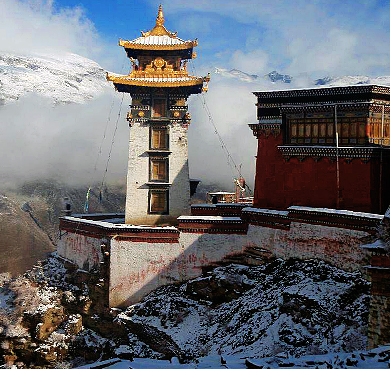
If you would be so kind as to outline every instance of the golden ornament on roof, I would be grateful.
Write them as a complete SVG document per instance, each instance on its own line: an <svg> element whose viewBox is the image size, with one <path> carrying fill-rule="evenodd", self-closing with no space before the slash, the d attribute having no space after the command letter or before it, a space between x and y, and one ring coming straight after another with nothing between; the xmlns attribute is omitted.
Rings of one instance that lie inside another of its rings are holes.
<svg viewBox="0 0 390 369"><path fill-rule="evenodd" d="M107 80L114 82L115 86L126 86L163 87L186 87L197 86L201 89L206 81L208 82L210 76L201 78L189 75L186 65L188 60L197 56L193 49L197 44L197 40L191 41L185 41L177 37L176 33L169 32L164 25L165 22L162 5L160 4L154 28L147 32L142 32L142 36L130 41L119 40L119 45L124 47L133 66L133 69L129 75L123 76L107 73ZM162 51L158 57L156 51Z"/></svg>

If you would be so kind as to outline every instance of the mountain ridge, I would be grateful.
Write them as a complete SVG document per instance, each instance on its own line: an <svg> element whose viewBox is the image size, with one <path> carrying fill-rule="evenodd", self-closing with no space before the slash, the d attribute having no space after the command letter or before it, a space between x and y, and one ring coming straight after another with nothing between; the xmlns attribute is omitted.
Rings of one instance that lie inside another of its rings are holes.
<svg viewBox="0 0 390 369"><path fill-rule="evenodd" d="M106 80L104 70L98 63L76 54L69 53L65 53L61 55L20 55L8 52L0 52L0 105L6 104L16 101L23 96L29 93L33 93L53 99L55 104L62 103L83 103L93 98L98 96L110 88Z"/></svg>
<svg viewBox="0 0 390 369"><path fill-rule="evenodd" d="M273 84L277 84L282 87L288 85L288 88L295 88L291 85L301 77L299 76L292 76L288 74L282 74L275 70L272 71L264 75L250 74L237 69L232 69L230 70L216 67L214 73L226 78L237 79L244 82L253 83L270 82ZM361 75L348 75L344 76L327 76L316 79L309 79L305 78L308 82L305 87L307 88L320 87L335 87L353 85L367 84L386 85L390 86L390 76L383 76L373 77Z"/></svg>

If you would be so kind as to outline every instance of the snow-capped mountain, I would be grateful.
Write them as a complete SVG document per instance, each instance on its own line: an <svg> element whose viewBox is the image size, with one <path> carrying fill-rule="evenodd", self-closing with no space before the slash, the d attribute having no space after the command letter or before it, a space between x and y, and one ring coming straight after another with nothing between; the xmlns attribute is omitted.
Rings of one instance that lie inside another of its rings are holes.
<svg viewBox="0 0 390 369"><path fill-rule="evenodd" d="M280 81L286 83L291 83L292 79L293 78L289 75L285 74L281 74L274 70L274 71L271 72L265 75L273 82L275 82Z"/></svg>
<svg viewBox="0 0 390 369"><path fill-rule="evenodd" d="M257 80L259 76L255 75L246 73L239 70L235 69L230 70L222 68L215 68L215 73L220 75L224 77L233 78L239 79L246 82L253 82Z"/></svg>
<svg viewBox="0 0 390 369"><path fill-rule="evenodd" d="M233 78L239 79L246 82L256 82L267 81L276 82L280 81L286 83L291 83L292 77L288 75L281 74L276 71L275 70L263 76L261 76L254 74L249 74L245 72L241 71L237 69L231 69L231 70L220 68L215 68L215 73L220 75L224 77Z"/></svg>
<svg viewBox="0 0 390 369"><path fill-rule="evenodd" d="M335 77L327 76L323 78L312 80L305 78L305 86L302 86L302 82L296 87L305 87L309 88L317 86L332 87L353 85L366 84L373 84L390 86L390 76L371 77L367 76L358 75L356 76L349 76ZM248 73L235 69L230 70L221 68L215 68L215 73L227 78L236 79L246 82L257 83L271 82L280 85L282 89L284 84L289 84L288 88L294 88L293 82L300 79L300 76L294 77L287 74L282 74L276 71L275 70L263 76Z"/></svg>
<svg viewBox="0 0 390 369"><path fill-rule="evenodd" d="M102 67L94 61L75 54L68 53L58 56L39 55L25 56L2 52L0 52L0 106L16 100L28 93L33 92L43 96L51 98L56 103L82 103L103 93L105 89L110 87L105 78L105 73Z"/></svg>
<svg viewBox="0 0 390 369"><path fill-rule="evenodd" d="M318 86L323 85L329 87L344 86L353 85L366 84L383 85L390 86L390 76L371 77L358 75L358 76L327 77L317 80L313 83Z"/></svg>

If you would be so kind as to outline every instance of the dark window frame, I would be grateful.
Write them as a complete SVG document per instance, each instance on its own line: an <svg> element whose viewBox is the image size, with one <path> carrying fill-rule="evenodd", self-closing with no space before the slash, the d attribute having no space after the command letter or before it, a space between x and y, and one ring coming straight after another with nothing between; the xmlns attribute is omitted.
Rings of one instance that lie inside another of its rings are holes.
<svg viewBox="0 0 390 369"><path fill-rule="evenodd" d="M169 214L169 190L167 189L149 189L148 196L148 214L152 214L167 215ZM152 210L152 197L154 193L163 193L165 196L165 206L163 211L160 211Z"/></svg>
<svg viewBox="0 0 390 369"><path fill-rule="evenodd" d="M160 150L168 151L170 146L169 137L169 131L167 126L158 126L152 125L150 126L149 135L149 149L157 151ZM165 147L154 147L153 144L153 131L165 131L165 143L166 143Z"/></svg>
<svg viewBox="0 0 390 369"><path fill-rule="evenodd" d="M149 158L149 182L153 182L160 183L158 182L168 183L169 181L169 162L168 158L163 156L159 157L156 157L154 156ZM153 163L156 162L164 162L165 164L165 175L164 179L153 179Z"/></svg>
<svg viewBox="0 0 390 369"><path fill-rule="evenodd" d="M167 98L165 97L156 97L152 99L152 105L151 114L152 118L167 118L168 114L168 109ZM155 109L156 105L155 106L156 101L163 101L162 107L163 105L164 109L164 112L161 114L155 115L157 109Z"/></svg>

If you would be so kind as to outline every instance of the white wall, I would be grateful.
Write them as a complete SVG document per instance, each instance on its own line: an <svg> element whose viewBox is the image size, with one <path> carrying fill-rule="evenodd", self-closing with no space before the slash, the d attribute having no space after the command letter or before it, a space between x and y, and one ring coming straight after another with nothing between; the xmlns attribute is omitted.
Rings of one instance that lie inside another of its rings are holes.
<svg viewBox="0 0 390 369"><path fill-rule="evenodd" d="M81 269L89 271L94 267L98 267L103 258L102 256L101 249L102 240L97 238L93 238L73 233L67 233L61 236L57 246L57 251L60 256L71 261Z"/></svg>
<svg viewBox="0 0 390 369"><path fill-rule="evenodd" d="M167 284L187 280L201 275L202 267L221 260L227 256L243 252L254 247L268 250L270 255L286 259L293 257L304 259L317 258L322 259L340 268L351 270L357 269L366 263L366 254L360 247L364 238L368 236L366 232L301 223L291 223L290 231L249 225L248 235L219 234L180 233L179 243L156 243L121 241L113 239L111 243L110 288L110 306L124 306L138 302L148 293L158 287Z"/></svg>

